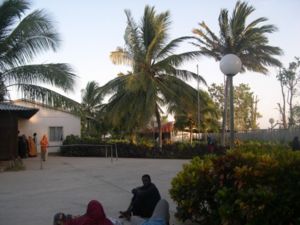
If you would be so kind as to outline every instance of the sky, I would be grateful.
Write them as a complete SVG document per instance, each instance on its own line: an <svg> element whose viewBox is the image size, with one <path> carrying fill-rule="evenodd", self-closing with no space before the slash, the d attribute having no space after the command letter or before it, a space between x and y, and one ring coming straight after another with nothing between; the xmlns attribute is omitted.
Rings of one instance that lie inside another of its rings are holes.
<svg viewBox="0 0 300 225"><path fill-rule="evenodd" d="M90 0L83 1L69 0L32 0L32 9L43 9L51 16L57 29L61 36L62 44L57 53L46 53L36 58L35 63L70 63L78 77L75 92L65 94L74 100L81 101L81 91L89 81L96 81L101 85L116 77L119 72L129 70L129 68L113 65L109 58L110 52L114 50L119 46L124 46L124 33L126 25L125 9L131 10L133 16L138 23L144 11L145 5L155 6L157 12L170 11L172 23L169 32L171 39L192 34L192 29L199 27L198 23L204 21L218 35L218 16L221 8L227 8L231 14L236 1L232 0L187 0L183 1L177 0L112 0L108 1ZM247 2L257 9L249 19L252 20L262 16L269 19L267 23L277 25L278 31L268 36L271 45L281 47L285 55L278 57L286 67L296 56L300 56L300 0L252 0ZM258 111L264 116L259 120L260 128L269 128L269 118L279 119L279 113L277 107L277 103L282 101L280 86L276 78L277 68L270 68L270 73L266 75L250 72L238 74L234 77L234 85L241 83L249 84L252 90L259 100ZM183 68L196 72L197 64L199 68L199 74L203 76L209 85L213 83L221 84L224 80L223 75L219 68L219 63L211 58L201 57L196 60L183 65ZM188 50L196 50L194 46L184 45L179 49L178 53ZM195 88L197 83L191 83Z"/></svg>

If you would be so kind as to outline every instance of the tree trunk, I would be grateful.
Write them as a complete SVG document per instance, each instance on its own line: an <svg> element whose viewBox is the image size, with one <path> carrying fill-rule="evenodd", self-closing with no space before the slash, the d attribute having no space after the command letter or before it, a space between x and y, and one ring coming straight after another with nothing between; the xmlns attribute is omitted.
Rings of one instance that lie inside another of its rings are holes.
<svg viewBox="0 0 300 225"><path fill-rule="evenodd" d="M155 114L157 122L159 133L159 138L158 136L159 140L159 150L162 151L162 130L160 116L159 110L157 105L156 104Z"/></svg>
<svg viewBox="0 0 300 225"><path fill-rule="evenodd" d="M295 87L297 83L296 83L292 81L291 80L291 84L289 84L289 87L290 91L289 89L290 94L289 92L290 95L288 99L289 111L289 123L288 127L291 127L295 125L294 117L293 106L293 99L295 95L296 91Z"/></svg>
<svg viewBox="0 0 300 225"><path fill-rule="evenodd" d="M285 97L284 86L282 81L280 81L281 90L283 102L282 107L281 107L280 103L278 103L279 109L282 119L283 128L287 129L285 128L287 128L286 113L286 101Z"/></svg>
<svg viewBox="0 0 300 225"><path fill-rule="evenodd" d="M190 144L192 144L192 137L193 133L192 126L191 124L189 128L190 130Z"/></svg>

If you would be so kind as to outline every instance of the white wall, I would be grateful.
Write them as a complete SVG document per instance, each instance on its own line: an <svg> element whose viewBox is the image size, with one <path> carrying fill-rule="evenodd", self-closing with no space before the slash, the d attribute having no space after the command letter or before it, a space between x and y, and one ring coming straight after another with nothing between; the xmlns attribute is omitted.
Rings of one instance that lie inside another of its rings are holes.
<svg viewBox="0 0 300 225"><path fill-rule="evenodd" d="M80 132L81 128L80 118L72 114L65 112L44 107L40 105L27 102L20 101L16 101L15 104L34 108L39 108L38 112L28 120L29 119L19 119L18 124L18 128L20 132L20 135L24 134L27 136L33 136L33 133L37 133L37 137L38 143L42 137L45 133L49 139L49 127L63 127L63 138L71 134L80 136ZM63 144L61 141L57 142L49 142L49 146L55 146ZM58 151L59 147L49 147L47 151L52 152ZM38 152L40 149L38 145Z"/></svg>

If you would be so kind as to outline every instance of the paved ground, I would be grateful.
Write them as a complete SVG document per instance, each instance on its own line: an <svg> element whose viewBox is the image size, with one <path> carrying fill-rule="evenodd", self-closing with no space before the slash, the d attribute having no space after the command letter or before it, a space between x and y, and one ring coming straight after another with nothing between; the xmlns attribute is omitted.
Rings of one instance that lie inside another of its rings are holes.
<svg viewBox="0 0 300 225"><path fill-rule="evenodd" d="M189 162L185 160L140 159L126 159L122 158L112 163L110 159L102 158L82 158L50 156L43 166L41 171L39 158L33 158L25 159L26 170L17 172L6 172L0 173L0 224L11 225L50 225L54 214L60 211L76 215L84 213L89 200L97 199L105 206L106 215L117 218L119 210L126 209L132 195L130 191L134 187L141 185L141 175L147 173L151 175L153 181L159 189L163 198L166 198L170 203L171 214L174 214L176 206L171 200L168 192L172 178L181 170L183 164ZM170 224L179 224L172 216Z"/></svg>

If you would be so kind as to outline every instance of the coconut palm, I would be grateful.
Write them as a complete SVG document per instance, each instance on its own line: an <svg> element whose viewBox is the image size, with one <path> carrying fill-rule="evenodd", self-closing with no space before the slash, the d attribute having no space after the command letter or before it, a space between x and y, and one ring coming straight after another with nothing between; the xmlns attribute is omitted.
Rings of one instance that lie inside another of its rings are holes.
<svg viewBox="0 0 300 225"><path fill-rule="evenodd" d="M97 82L93 81L87 83L86 88L81 90L82 97L82 101L81 106L82 104L82 110L86 115L94 117L97 111L99 111L102 105L102 95L101 97L99 85Z"/></svg>
<svg viewBox="0 0 300 225"><path fill-rule="evenodd" d="M82 133L85 134L85 133L91 135L92 131L96 131L97 129L95 128L99 127L100 121L97 120L101 118L100 117L99 112L102 106L102 100L103 100L101 95L100 92L99 84L94 81L90 81L92 82L88 82L85 88L81 90L82 100L81 107L81 111ZM96 133L98 132L93 132Z"/></svg>
<svg viewBox="0 0 300 225"><path fill-rule="evenodd" d="M6 0L0 6L0 102L8 98L10 89L15 87L24 94L24 97L33 100L39 100L44 102L53 106L67 107L77 103L72 100L65 97L45 87L39 85L44 84L54 86L66 91L72 90L76 77L69 65L60 63L56 64L30 64L38 54L47 50L56 50L59 46L60 41L58 35L53 26L51 21L47 15L43 10L36 10L27 15L26 13L30 8L29 2L22 0Z"/></svg>
<svg viewBox="0 0 300 225"><path fill-rule="evenodd" d="M273 25L260 25L268 20L266 17L261 17L250 22L246 23L248 19L255 10L253 7L244 2L237 1L234 9L230 18L229 18L227 9L221 9L219 16L219 36L217 35L203 22L199 24L200 28L193 30L193 33L197 35L197 41L193 44L198 47L203 55L214 58L215 60L220 61L223 56L231 53L237 55L242 61L242 73L247 70L257 72L264 74L268 72L268 66L281 66L280 61L273 57L283 54L280 48L269 45L269 41L267 35L276 31L278 29ZM227 101L227 92L229 79L227 78L225 88L225 105ZM224 114L223 119L223 131L225 131L226 112ZM227 110L225 106L224 112Z"/></svg>
<svg viewBox="0 0 300 225"><path fill-rule="evenodd" d="M129 10L124 11L127 17L127 25L124 36L125 40L125 48L119 48L111 54L112 63L130 65L133 70L125 74L121 74L117 77L103 86L103 90L106 94L110 93L112 96L107 106L108 111L113 121L117 122L124 121L124 117L131 126L132 130L136 130L146 125L154 115L160 131L159 140L159 147L162 148L161 116L162 110L162 106L167 106L170 104L180 104L183 100L188 101L195 95L196 90L186 83L187 80L192 78L201 80L201 82L205 82L203 78L192 72L177 68L187 60L193 59L200 54L198 51L185 52L180 54L176 54L175 50L181 42L188 39L190 37L182 37L169 41L167 32L170 24L170 16L168 11L163 13L156 13L155 8L146 5L142 19L140 24L136 24Z"/></svg>

